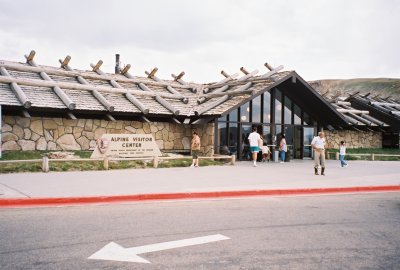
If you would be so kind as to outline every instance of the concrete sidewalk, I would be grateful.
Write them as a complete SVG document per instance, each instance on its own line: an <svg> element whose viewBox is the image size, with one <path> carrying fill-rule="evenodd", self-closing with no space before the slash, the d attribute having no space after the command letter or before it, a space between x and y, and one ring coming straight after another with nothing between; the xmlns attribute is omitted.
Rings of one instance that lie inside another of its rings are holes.
<svg viewBox="0 0 400 270"><path fill-rule="evenodd" d="M126 200L138 200L136 195L148 195L146 199L156 194L165 195L153 198L168 198L168 194L187 194L186 198L191 198L193 194L213 194L217 193L221 194L254 195L259 191L283 191L278 194L291 194L291 191L303 190L305 194L307 190L318 190L322 193L346 188L350 191L377 190L390 186L390 190L400 190L400 163L388 161L350 161L348 168L339 168L339 161L327 160L326 176L317 176L313 174L313 164L311 160L294 160L287 163L258 163L258 167L252 167L252 162L237 162L235 166L228 165L222 166L211 166L195 168L158 168L76 172L24 173L0 175L0 205L12 205L13 202L27 203L39 199L48 203L60 201L66 202L70 201L79 202L78 198L92 198L92 202L100 202L105 198L109 198L117 196L126 196Z"/></svg>

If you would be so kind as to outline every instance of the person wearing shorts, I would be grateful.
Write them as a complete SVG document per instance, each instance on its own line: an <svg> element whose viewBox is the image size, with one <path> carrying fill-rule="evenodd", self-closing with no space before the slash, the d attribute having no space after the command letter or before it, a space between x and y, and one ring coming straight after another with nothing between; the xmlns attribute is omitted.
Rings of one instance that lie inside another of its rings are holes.
<svg viewBox="0 0 400 270"><path fill-rule="evenodd" d="M200 148L200 138L195 130L194 132L193 130L191 145L192 159L193 157L192 165L189 167L193 168L196 167L196 169L199 165L199 161L198 156Z"/></svg>
<svg viewBox="0 0 400 270"><path fill-rule="evenodd" d="M253 166L256 167L257 167L256 161L257 159L257 155L260 149L259 148L259 142L261 139L261 137L259 133L257 133L257 128L255 125L252 129L253 132L249 134L248 141L249 139L250 148L251 154L252 152Z"/></svg>

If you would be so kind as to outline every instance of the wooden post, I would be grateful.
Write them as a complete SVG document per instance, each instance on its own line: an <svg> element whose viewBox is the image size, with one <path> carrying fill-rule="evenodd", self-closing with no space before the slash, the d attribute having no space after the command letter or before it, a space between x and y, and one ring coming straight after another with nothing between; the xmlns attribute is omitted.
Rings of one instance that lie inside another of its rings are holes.
<svg viewBox="0 0 400 270"><path fill-rule="evenodd" d="M109 168L109 161L108 157L105 157L103 161L103 166L105 170L108 170Z"/></svg>
<svg viewBox="0 0 400 270"><path fill-rule="evenodd" d="M45 172L49 172L49 158L46 156L42 158L42 171Z"/></svg>
<svg viewBox="0 0 400 270"><path fill-rule="evenodd" d="M339 160L339 152L337 152L336 155L336 160Z"/></svg>
<svg viewBox="0 0 400 270"><path fill-rule="evenodd" d="M235 165L236 157L235 155L231 155L231 160L230 164L233 165Z"/></svg>
<svg viewBox="0 0 400 270"><path fill-rule="evenodd" d="M375 154L373 152L371 155L371 161L374 161L375 159Z"/></svg>
<svg viewBox="0 0 400 270"><path fill-rule="evenodd" d="M153 163L153 167L156 168L158 167L159 160L158 156L154 156Z"/></svg>

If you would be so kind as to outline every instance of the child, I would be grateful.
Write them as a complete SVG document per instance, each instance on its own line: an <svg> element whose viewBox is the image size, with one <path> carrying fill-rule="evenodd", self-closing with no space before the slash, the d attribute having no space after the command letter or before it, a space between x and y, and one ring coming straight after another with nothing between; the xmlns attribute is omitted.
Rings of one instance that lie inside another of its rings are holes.
<svg viewBox="0 0 400 270"><path fill-rule="evenodd" d="M340 143L339 150L339 155L340 163L342 168L348 166L347 162L344 160L346 152L346 143L345 141L341 141Z"/></svg>
<svg viewBox="0 0 400 270"><path fill-rule="evenodd" d="M263 146L261 147L262 155L262 161L265 162L265 160L268 160L269 163L270 159L270 150L268 146Z"/></svg>

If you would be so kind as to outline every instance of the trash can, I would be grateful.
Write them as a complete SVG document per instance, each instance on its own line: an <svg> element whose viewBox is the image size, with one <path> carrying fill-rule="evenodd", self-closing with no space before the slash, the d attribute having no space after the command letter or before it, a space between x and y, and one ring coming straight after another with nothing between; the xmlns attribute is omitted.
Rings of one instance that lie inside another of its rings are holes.
<svg viewBox="0 0 400 270"><path fill-rule="evenodd" d="M279 151L278 150L274 150L273 153L273 158L274 162L279 162Z"/></svg>

